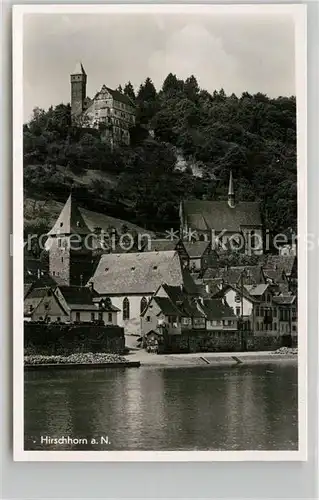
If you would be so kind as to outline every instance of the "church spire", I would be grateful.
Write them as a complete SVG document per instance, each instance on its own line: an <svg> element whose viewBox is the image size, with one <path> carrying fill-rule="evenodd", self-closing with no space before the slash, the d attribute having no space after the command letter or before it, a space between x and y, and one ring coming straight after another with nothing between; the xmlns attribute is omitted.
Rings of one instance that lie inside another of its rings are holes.
<svg viewBox="0 0 319 500"><path fill-rule="evenodd" d="M229 184L228 195L228 204L230 208L234 208L235 206L235 199L234 188L233 183L232 170L230 170Z"/></svg>

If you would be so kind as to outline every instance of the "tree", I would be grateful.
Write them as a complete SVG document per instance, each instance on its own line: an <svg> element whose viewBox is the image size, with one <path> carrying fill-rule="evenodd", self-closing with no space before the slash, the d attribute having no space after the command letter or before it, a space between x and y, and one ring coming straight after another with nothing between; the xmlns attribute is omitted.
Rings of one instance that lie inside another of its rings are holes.
<svg viewBox="0 0 319 500"><path fill-rule="evenodd" d="M154 102L156 98L157 95L155 87L152 81L148 76L144 82L145 83L140 85L137 97L138 101L143 103L148 102Z"/></svg>
<svg viewBox="0 0 319 500"><path fill-rule="evenodd" d="M123 93L123 90L121 85L119 85L116 90L121 93Z"/></svg>
<svg viewBox="0 0 319 500"><path fill-rule="evenodd" d="M126 95L134 102L136 98L135 95L134 89L132 83L129 81L124 87L123 93Z"/></svg>

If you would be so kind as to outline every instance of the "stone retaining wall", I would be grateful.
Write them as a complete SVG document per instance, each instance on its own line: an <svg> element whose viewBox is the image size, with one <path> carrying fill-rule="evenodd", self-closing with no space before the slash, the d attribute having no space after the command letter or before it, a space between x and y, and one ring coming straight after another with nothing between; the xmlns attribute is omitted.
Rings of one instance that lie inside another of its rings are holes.
<svg viewBox="0 0 319 500"><path fill-rule="evenodd" d="M80 352L102 352L123 354L125 345L124 329L118 326L76 325L43 324L39 323L25 322L24 327L24 348L25 354L39 354L56 355L60 354L67 355Z"/></svg>
<svg viewBox="0 0 319 500"><path fill-rule="evenodd" d="M237 331L197 331L192 330L175 336L168 336L167 341L160 351L168 353L197 352L231 352L254 351L264 351L275 350L283 345L282 337L278 336L256 336L249 332L242 333Z"/></svg>

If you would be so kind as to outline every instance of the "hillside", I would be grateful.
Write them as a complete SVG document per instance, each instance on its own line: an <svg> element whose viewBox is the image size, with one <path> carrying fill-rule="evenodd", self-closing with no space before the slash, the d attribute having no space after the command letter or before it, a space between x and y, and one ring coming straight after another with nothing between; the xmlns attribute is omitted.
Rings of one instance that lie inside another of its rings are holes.
<svg viewBox="0 0 319 500"><path fill-rule="evenodd" d="M77 129L71 126L70 106L59 105L47 111L36 109L30 122L24 125L24 196L33 200L54 200L59 203L64 203L72 189L75 198L83 209L95 212L158 232L178 225L178 207L181 199L225 199L230 168L233 172L237 199L261 202L265 226L274 232L284 231L289 227L296 229L297 211L296 118L296 104L294 96L271 99L262 94L247 94L226 96L222 89L211 94L199 88L195 76L182 81L170 73L158 93L149 78L140 86L137 96L130 91L130 97L135 99L137 114L137 126L131 130L132 144L111 151L99 130ZM50 214L36 220L27 207L25 215L26 226L42 228ZM152 130L151 136L147 136L146 130Z"/></svg>

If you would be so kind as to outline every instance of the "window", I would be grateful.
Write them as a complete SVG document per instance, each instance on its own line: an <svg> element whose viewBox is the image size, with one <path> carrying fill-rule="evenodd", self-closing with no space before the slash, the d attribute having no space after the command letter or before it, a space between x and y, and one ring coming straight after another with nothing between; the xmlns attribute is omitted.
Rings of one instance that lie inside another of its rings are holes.
<svg viewBox="0 0 319 500"><path fill-rule="evenodd" d="M292 331L296 332L296 325L293 325L292 327Z"/></svg>
<svg viewBox="0 0 319 500"><path fill-rule="evenodd" d="M259 331L259 322L256 322L256 330Z"/></svg>
<svg viewBox="0 0 319 500"><path fill-rule="evenodd" d="M80 322L80 312L76 312L76 321L79 322Z"/></svg>
<svg viewBox="0 0 319 500"><path fill-rule="evenodd" d="M61 222L60 225L60 227L63 227L63 222Z"/></svg>
<svg viewBox="0 0 319 500"><path fill-rule="evenodd" d="M130 305L129 300L126 296L123 301L123 320L128 320L130 317Z"/></svg>
<svg viewBox="0 0 319 500"><path fill-rule="evenodd" d="M29 307L29 311L32 312L33 311L33 307L31 304Z"/></svg>
<svg viewBox="0 0 319 500"><path fill-rule="evenodd" d="M63 257L61 257L61 261L63 264Z"/></svg>
<svg viewBox="0 0 319 500"><path fill-rule="evenodd" d="M103 321L103 312L99 312L98 315L98 317L99 321Z"/></svg>
<svg viewBox="0 0 319 500"><path fill-rule="evenodd" d="M108 314L108 322L111 323L112 323L112 314L110 311Z"/></svg>
<svg viewBox="0 0 319 500"><path fill-rule="evenodd" d="M259 306L256 306L256 316L260 316L260 311Z"/></svg>
<svg viewBox="0 0 319 500"><path fill-rule="evenodd" d="M95 314L93 311L91 314L91 321L95 321Z"/></svg>
<svg viewBox="0 0 319 500"><path fill-rule="evenodd" d="M264 315L264 308L262 307L260 307L260 316L263 317Z"/></svg>
<svg viewBox="0 0 319 500"><path fill-rule="evenodd" d="M47 302L44 306L45 310L48 310L49 309L49 305Z"/></svg>
<svg viewBox="0 0 319 500"><path fill-rule="evenodd" d="M276 317L277 317L277 310L276 306L273 310L273 316Z"/></svg>
<svg viewBox="0 0 319 500"><path fill-rule="evenodd" d="M277 328L277 322L274 322L273 325L273 330L275 330L276 332Z"/></svg>
<svg viewBox="0 0 319 500"><path fill-rule="evenodd" d="M61 248L62 244L62 239L60 238L58 238L58 247Z"/></svg>
<svg viewBox="0 0 319 500"><path fill-rule="evenodd" d="M239 316L240 314L240 307L236 307L236 315Z"/></svg>
<svg viewBox="0 0 319 500"><path fill-rule="evenodd" d="M147 322L150 322L150 318L151 320L150 316L147 316L146 319Z"/></svg>
<svg viewBox="0 0 319 500"><path fill-rule="evenodd" d="M57 317L57 322L60 322L61 321L61 317Z"/></svg>
<svg viewBox="0 0 319 500"><path fill-rule="evenodd" d="M140 304L140 313L141 315L146 308L147 306L147 299L144 297L142 297Z"/></svg>

